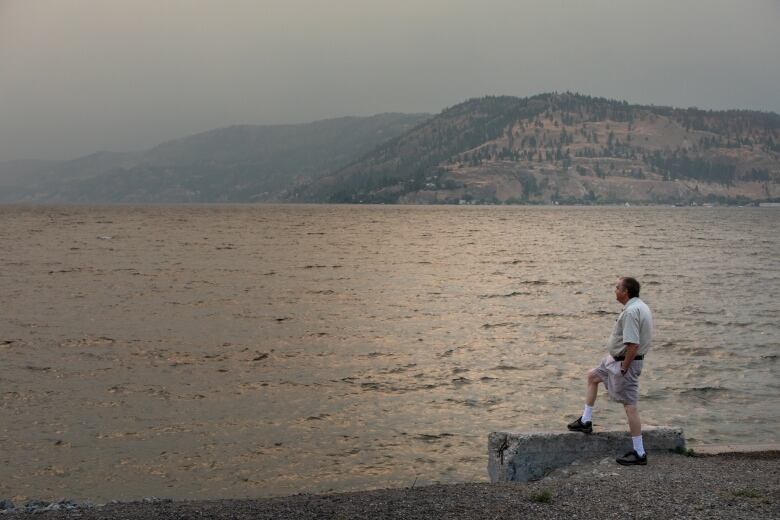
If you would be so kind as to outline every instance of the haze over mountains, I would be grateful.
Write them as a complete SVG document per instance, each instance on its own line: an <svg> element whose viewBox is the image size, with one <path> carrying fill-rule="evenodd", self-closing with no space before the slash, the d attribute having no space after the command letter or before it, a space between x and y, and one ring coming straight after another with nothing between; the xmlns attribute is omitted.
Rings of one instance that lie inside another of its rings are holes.
<svg viewBox="0 0 780 520"><path fill-rule="evenodd" d="M383 114L365 118L342 118L303 125L239 126L210 131L136 153L101 153L62 163L27 161L0 164L0 201L97 203L102 202L249 202L266 201L332 203L622 203L679 203L702 202L737 203L780 200L780 115L772 113L745 111L710 111L629 104L625 102L568 93L521 97L489 97L469 100L435 115Z"/></svg>
<svg viewBox="0 0 780 520"><path fill-rule="evenodd" d="M235 126L213 130L162 144L147 151L124 153L100 152L70 161L19 161L0 163L0 202L60 203L163 202L251 202L283 198L286 189L309 178L333 172L373 149L378 144L403 133L431 116L427 114L381 114L368 117L345 117L297 125Z"/></svg>

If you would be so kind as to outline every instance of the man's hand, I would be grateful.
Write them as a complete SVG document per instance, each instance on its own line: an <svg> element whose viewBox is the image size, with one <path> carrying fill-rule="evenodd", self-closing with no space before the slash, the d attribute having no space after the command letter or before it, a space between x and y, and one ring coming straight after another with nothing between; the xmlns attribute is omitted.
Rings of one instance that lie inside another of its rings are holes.
<svg viewBox="0 0 780 520"><path fill-rule="evenodd" d="M625 358L621 364L621 374L624 375L626 374L634 358L637 354L639 348L639 344L629 343L625 343Z"/></svg>

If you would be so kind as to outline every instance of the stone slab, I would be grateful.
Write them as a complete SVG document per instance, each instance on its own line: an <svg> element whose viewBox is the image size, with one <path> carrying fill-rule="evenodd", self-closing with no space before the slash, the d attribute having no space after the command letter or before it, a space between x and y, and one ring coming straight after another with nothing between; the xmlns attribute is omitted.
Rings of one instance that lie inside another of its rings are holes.
<svg viewBox="0 0 780 520"><path fill-rule="evenodd" d="M630 435L626 430L620 431L595 431L591 435L578 432L491 432L488 438L488 471L491 482L526 481L540 478L553 469L570 464L576 460L620 456L631 450L632 446ZM643 444L648 453L686 448L682 428L661 427L643 428Z"/></svg>

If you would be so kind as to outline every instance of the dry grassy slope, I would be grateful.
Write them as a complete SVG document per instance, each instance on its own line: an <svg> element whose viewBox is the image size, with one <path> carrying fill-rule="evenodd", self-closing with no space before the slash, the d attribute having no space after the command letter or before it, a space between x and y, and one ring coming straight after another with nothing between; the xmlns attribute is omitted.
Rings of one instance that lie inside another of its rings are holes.
<svg viewBox="0 0 780 520"><path fill-rule="evenodd" d="M763 150L759 145L746 145L736 148L704 145L709 140L724 139L722 135L708 131L689 129L672 117L639 110L631 122L609 120L565 123L567 113L549 112L533 121L518 121L499 138L484 143L458 156L453 163L442 165L447 171L438 184L451 180L462 186L455 189L430 189L404 195L399 202L442 202L463 197L504 202L525 197L521 177L530 173L535 179L540 192L526 196L529 201L548 201L552 199L587 199L601 201L663 202L673 200L705 199L709 195L737 198L762 199L780 196L780 154ZM727 160L736 163L737 181L732 186L689 179L666 181L661 173L654 173L641 157L657 151L666 155L677 150L686 150L691 156L713 161ZM587 157L587 150L601 151L608 143L611 133L613 143L620 144L630 157ZM765 137L763 129L748 126L732 135L732 139L749 137L757 142ZM768 170L774 181L756 182L743 180L754 169ZM557 147L569 152L571 163L567 168L563 160L548 159L547 151L554 153ZM523 155L519 159L507 160L498 155L504 149ZM482 164L476 165L468 159L474 155L483 155ZM598 168L603 172L603 179L597 175Z"/></svg>

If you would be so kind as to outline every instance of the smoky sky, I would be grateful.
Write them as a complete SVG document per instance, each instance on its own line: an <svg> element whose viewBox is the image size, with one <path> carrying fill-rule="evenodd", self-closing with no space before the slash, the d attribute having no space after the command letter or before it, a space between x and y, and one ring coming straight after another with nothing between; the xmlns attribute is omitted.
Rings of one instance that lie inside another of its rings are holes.
<svg viewBox="0 0 780 520"><path fill-rule="evenodd" d="M776 0L537 0L259 0L255 1L139 0L0 0L0 161L27 158L66 159L101 150L127 151L147 148L166 140L227 125L297 123L347 115L367 115L384 112L436 112L472 97L501 94L524 96L553 91L572 91L641 103L713 109L737 108L780 112L780 2Z"/></svg>

